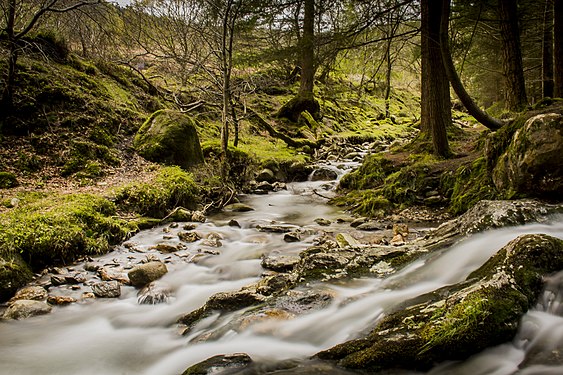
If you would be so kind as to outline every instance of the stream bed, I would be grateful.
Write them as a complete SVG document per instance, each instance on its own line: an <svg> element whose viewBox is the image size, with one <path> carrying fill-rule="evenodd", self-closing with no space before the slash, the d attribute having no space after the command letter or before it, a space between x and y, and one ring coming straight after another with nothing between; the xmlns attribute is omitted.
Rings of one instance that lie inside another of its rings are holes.
<svg viewBox="0 0 563 375"><path fill-rule="evenodd" d="M322 231L341 232L349 228L349 222L336 220L347 215L327 203L322 196L329 195L336 182L317 181L288 184L287 189L265 195L242 195L239 200L255 209L248 212L223 212L209 217L206 223L198 223L195 229L201 236L201 240L181 245L178 235L187 223L162 226L140 232L114 251L95 260L109 269L125 264L125 271L145 258L158 259L166 263L169 272L157 282L170 293L166 303L151 305L138 303L137 290L131 286L121 286L121 297L110 299L86 299L68 306L56 307L51 314L20 321L0 321L0 374L66 374L70 375L129 374L164 375L179 374L192 365L217 354L246 353L256 361L265 363L291 359L304 359L322 350L355 337L398 303L464 279L510 240L524 233L545 233L563 239L563 221L560 217L547 224L533 224L494 230L474 235L451 247L428 255L387 278L364 278L305 284L298 288L303 291L311 290L329 293L334 298L323 308L287 319L282 318L259 320L239 330L222 329L229 318L207 317L185 336L176 323L178 316L200 308L213 293L236 290L259 279L264 270L261 266L262 255L295 255L312 245ZM563 345L563 321L561 304L561 278L553 277L551 286L537 306L523 317L520 332L513 342L490 349L462 363L440 364L430 374L562 374L563 366L549 366L549 361L529 361L523 369L517 368L532 351L537 358L557 356ZM273 224L299 227L303 237L297 242L285 242L282 234L258 231L258 227ZM88 290L88 286L69 288L61 285L51 292L78 297ZM162 242L183 248L173 253L160 253L153 246ZM331 226L321 226L314 221L318 218L331 220ZM85 263L73 265L74 271L83 272ZM219 243L205 243L205 237L219 239ZM340 176L350 165L337 169ZM238 311L230 313L233 318L241 315Z"/></svg>

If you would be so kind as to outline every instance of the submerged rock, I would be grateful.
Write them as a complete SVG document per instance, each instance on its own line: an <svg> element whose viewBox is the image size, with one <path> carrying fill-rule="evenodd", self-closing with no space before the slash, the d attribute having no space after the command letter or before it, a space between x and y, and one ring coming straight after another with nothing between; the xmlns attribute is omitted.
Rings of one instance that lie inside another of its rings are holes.
<svg viewBox="0 0 563 375"><path fill-rule="evenodd" d="M156 282L152 282L139 291L137 300L139 304L153 304L166 303L170 296L171 292L168 286L164 284Z"/></svg>
<svg viewBox="0 0 563 375"><path fill-rule="evenodd" d="M128 276L130 281L133 286L140 287L144 286L160 278L168 272L167 268L165 264L159 261L152 261L147 263L139 265L134 268L128 272Z"/></svg>
<svg viewBox="0 0 563 375"><path fill-rule="evenodd" d="M245 212L254 211L254 208L250 206L243 203L234 203L226 206L224 208L225 211L236 212Z"/></svg>
<svg viewBox="0 0 563 375"><path fill-rule="evenodd" d="M406 303L407 307L388 315L366 337L346 342L317 354L318 358L337 361L340 366L372 371L399 368L426 370L436 363L448 360L462 360L488 347L511 341L516 333L520 318L537 299L542 289L542 276L563 269L563 241L546 235L537 234L518 237L503 248L463 282L434 291Z"/></svg>
<svg viewBox="0 0 563 375"><path fill-rule="evenodd" d="M17 300L9 306L7 310L4 312L3 317L5 319L13 319L17 320L24 319L34 316L47 314L51 312L52 307L45 302L41 301L31 300Z"/></svg>

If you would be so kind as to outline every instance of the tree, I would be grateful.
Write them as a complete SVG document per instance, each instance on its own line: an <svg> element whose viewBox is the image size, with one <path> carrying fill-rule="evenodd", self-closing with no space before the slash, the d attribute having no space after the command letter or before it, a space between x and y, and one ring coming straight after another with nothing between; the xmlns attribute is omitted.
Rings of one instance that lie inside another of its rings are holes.
<svg viewBox="0 0 563 375"><path fill-rule="evenodd" d="M13 98L17 72L17 62L21 47L21 42L36 26L41 19L47 14L54 13L58 14L72 11L82 7L101 3L103 0L75 0L71 1L61 0L37 0L33 1L17 0L1 0L0 5L4 26L2 32L3 38L8 50L8 66L5 74L4 85L0 106L1 114L2 119L6 117L13 111Z"/></svg>
<svg viewBox="0 0 563 375"><path fill-rule="evenodd" d="M554 75L554 97L563 97L563 0L554 0Z"/></svg>
<svg viewBox="0 0 563 375"><path fill-rule="evenodd" d="M315 10L315 0L305 0L304 5L303 28L301 37L299 41L300 64L301 64L300 86L298 94L281 108L277 116L284 117L296 122L303 111L308 111L315 117L319 117L320 113L320 106L313 93L315 69L315 36L314 32Z"/></svg>
<svg viewBox="0 0 563 375"><path fill-rule="evenodd" d="M503 124L501 121L490 116L477 105L466 91L459 77L456 73L449 48L449 41L448 30L450 10L450 0L442 0L442 16L440 26L440 36L439 41L441 49L441 53L446 75L453 88L457 95L468 111L475 119L490 129L495 130L500 128Z"/></svg>
<svg viewBox="0 0 563 375"><path fill-rule="evenodd" d="M542 87L543 97L553 97L554 92L553 69L553 22L554 18L553 11L553 0L545 0L545 5L543 25L542 55Z"/></svg>
<svg viewBox="0 0 563 375"><path fill-rule="evenodd" d="M442 60L439 41L442 12L442 5L440 1L432 0L421 0L421 46L422 62L421 83L422 87L421 98L421 131L432 139L434 153L441 157L449 157L451 154L445 129L452 126L451 117L451 107L448 81Z"/></svg>
<svg viewBox="0 0 563 375"><path fill-rule="evenodd" d="M500 21L500 32L502 44L502 60L505 79L505 108L512 111L521 111L527 104L527 98L523 68L520 38L520 33L518 25L518 21L517 0L498 0L498 9Z"/></svg>

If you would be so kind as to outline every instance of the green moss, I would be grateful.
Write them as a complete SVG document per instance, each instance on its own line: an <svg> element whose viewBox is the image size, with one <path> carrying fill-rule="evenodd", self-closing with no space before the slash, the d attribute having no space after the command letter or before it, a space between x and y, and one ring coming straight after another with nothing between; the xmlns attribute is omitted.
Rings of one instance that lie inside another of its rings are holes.
<svg viewBox="0 0 563 375"><path fill-rule="evenodd" d="M340 182L340 187L346 189L354 189L358 190L375 188L383 184L383 183L389 174L397 171L397 167L394 166L393 163L382 154L376 154L367 156L361 166L355 171L344 176Z"/></svg>
<svg viewBox="0 0 563 375"><path fill-rule="evenodd" d="M129 230L125 222L115 217L115 205L107 199L87 194L66 195L58 194L41 195L35 194L26 194L21 196L19 206L0 215L0 244L1 254L17 253L22 255L25 261L35 268L59 262L69 262L81 255L91 254L100 254L109 250L110 245L124 239Z"/></svg>
<svg viewBox="0 0 563 375"><path fill-rule="evenodd" d="M71 143L71 148L61 171L61 176L69 176L77 172L82 171L83 174L90 177L100 176L102 174L100 161L104 163L104 164L114 166L119 165L120 162L114 150L104 145L85 140L77 140Z"/></svg>
<svg viewBox="0 0 563 375"><path fill-rule="evenodd" d="M392 203L382 195L381 189L375 190L352 190L345 195L340 197L335 198L330 202L336 205L349 207L353 213L366 216L382 218L389 209L393 207Z"/></svg>
<svg viewBox="0 0 563 375"><path fill-rule="evenodd" d="M20 288L32 280L33 275L31 270L27 264L23 260L19 254L13 253L0 252L0 301L3 301L9 298Z"/></svg>
<svg viewBox="0 0 563 375"><path fill-rule="evenodd" d="M195 208L197 201L198 187L194 182L191 175L178 167L165 167L160 169L154 179L150 182L134 183L125 186L119 189L116 193L116 202L120 208L129 211L135 212L139 214L159 218L164 217L168 211L178 206L189 208Z"/></svg>
<svg viewBox="0 0 563 375"><path fill-rule="evenodd" d="M16 177L13 173L9 172L0 172L0 189L4 189L11 188L18 186L19 184Z"/></svg>
<svg viewBox="0 0 563 375"><path fill-rule="evenodd" d="M475 160L469 165L465 164L458 168L453 179L442 179L442 183L453 183L453 187L451 196L449 209L454 214L460 214L466 211L475 205L478 201L486 199L494 199L498 197L498 193L495 188L489 171L487 168L487 160L482 157ZM447 190L449 187L443 185L443 189Z"/></svg>

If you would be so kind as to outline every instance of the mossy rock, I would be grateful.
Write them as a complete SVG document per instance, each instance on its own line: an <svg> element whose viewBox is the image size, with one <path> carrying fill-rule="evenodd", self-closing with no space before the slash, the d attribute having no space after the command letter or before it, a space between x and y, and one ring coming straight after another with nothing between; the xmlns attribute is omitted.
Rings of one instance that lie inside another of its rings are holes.
<svg viewBox="0 0 563 375"><path fill-rule="evenodd" d="M4 301L10 298L20 288L29 282L33 276L32 272L27 264L23 260L19 254L10 253L0 256L0 301Z"/></svg>
<svg viewBox="0 0 563 375"><path fill-rule="evenodd" d="M508 244L463 282L448 286L406 302L402 308L384 318L373 331L363 338L349 341L317 354L320 359L338 360L339 365L350 368L374 371L397 368L426 371L436 363L452 360L463 360L487 348L510 341L516 333L520 319L539 297L543 286L543 277L563 269L563 241L547 235L534 234L519 237Z"/></svg>
<svg viewBox="0 0 563 375"><path fill-rule="evenodd" d="M156 162L179 166L186 169L195 165L202 163L204 160L195 124L193 119L182 113L171 110L160 110L151 115L147 121L142 125L135 137L133 144L138 153L148 160Z"/></svg>
<svg viewBox="0 0 563 375"><path fill-rule="evenodd" d="M19 184L16 177L13 173L7 172L0 172L0 189L4 189L17 187Z"/></svg>

